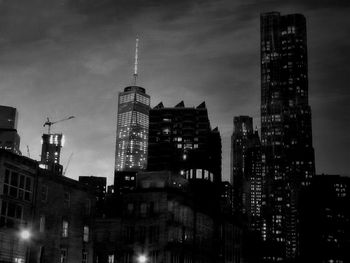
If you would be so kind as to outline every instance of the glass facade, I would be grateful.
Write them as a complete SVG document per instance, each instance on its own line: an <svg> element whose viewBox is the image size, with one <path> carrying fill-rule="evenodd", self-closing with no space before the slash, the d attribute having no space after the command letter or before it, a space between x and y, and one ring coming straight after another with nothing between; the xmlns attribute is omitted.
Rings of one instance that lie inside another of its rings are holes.
<svg viewBox="0 0 350 263"><path fill-rule="evenodd" d="M146 169L147 165L148 137L149 116L150 102L150 96L145 93L145 89L136 86L125 87L124 92L119 93L117 123L116 146L115 167L115 171L137 171Z"/></svg>

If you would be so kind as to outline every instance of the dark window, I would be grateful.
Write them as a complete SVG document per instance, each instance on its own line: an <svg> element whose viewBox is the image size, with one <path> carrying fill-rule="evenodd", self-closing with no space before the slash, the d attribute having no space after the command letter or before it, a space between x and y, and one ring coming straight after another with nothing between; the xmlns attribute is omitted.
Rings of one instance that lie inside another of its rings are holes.
<svg viewBox="0 0 350 263"><path fill-rule="evenodd" d="M46 202L47 200L48 191L48 187L46 185L42 185L41 190L41 201Z"/></svg>
<svg viewBox="0 0 350 263"><path fill-rule="evenodd" d="M65 192L64 195L64 204L66 208L70 207L70 193L69 192Z"/></svg>

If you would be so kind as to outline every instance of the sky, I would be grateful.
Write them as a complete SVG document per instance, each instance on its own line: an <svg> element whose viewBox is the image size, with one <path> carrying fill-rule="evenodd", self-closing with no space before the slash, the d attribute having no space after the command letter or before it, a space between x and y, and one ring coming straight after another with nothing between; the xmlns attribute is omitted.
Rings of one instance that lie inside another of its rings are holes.
<svg viewBox="0 0 350 263"><path fill-rule="evenodd" d="M348 64L350 60L350 3L346 0L310 0L306 1L252 0L25 0L0 0L0 105L16 107L19 112L18 131L21 137L21 152L27 156L27 144L32 158L40 160L41 136L46 130L43 125L47 117L54 121L73 115L75 119L53 125L52 132L63 132L67 142L62 150L61 162L65 167L72 154L66 176L76 179L80 176L103 176L108 178L108 184L113 184L116 125L118 92L132 83L135 38L139 36L139 72L138 85L142 86L151 97L151 105L155 106L162 101L165 106L173 106L182 100L190 107L206 102L212 127L218 126L222 136L223 178L228 181L229 173L230 139L233 129L233 116L248 115L253 117L255 126L260 127L260 13L278 10L281 14L300 13L306 15L308 36L309 86L309 102L312 108L313 136L317 173L350 175L350 68Z"/></svg>

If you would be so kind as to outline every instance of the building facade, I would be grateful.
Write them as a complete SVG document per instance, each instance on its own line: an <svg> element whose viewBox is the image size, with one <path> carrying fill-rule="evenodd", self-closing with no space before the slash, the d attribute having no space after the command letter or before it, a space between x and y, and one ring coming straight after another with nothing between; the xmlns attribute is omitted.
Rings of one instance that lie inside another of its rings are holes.
<svg viewBox="0 0 350 263"><path fill-rule="evenodd" d="M26 157L20 156L9 151L0 149L0 236L0 262L8 263L19 262L25 262L28 258L28 254L30 242L28 236L23 235L24 231L30 231L33 226L33 206L35 202L36 194L36 180L38 167L37 162Z"/></svg>
<svg viewBox="0 0 350 263"><path fill-rule="evenodd" d="M9 151L0 149L0 262L7 263L46 263L56 262L65 263L81 262L85 263L92 262L93 251L92 240L92 230L95 205L95 197L85 186L74 180L63 176L59 176L50 170L40 169L37 161L13 153Z"/></svg>
<svg viewBox="0 0 350 263"><path fill-rule="evenodd" d="M308 185L315 172L314 161L314 150L312 145L311 110L308 101L308 76L307 55L306 18L300 14L281 15L276 12L261 14L261 141L266 159L266 207L264 216L266 220L264 227L266 231L264 238L269 245L265 259L269 261L280 261L294 259L298 254L298 214L297 207L298 193L301 187Z"/></svg>
<svg viewBox="0 0 350 263"><path fill-rule="evenodd" d="M209 120L205 101L195 108L185 107L184 103L181 102L174 107L170 108L164 107L161 102L155 107L150 110L150 129L149 140L148 171L170 170L183 175L188 179L203 179L215 182L221 182L221 137L218 128L212 129Z"/></svg>
<svg viewBox="0 0 350 263"><path fill-rule="evenodd" d="M80 262L85 263L92 262L93 254L93 221L95 210L95 197L93 191L89 191L89 188L75 180L63 176L59 176L51 171L39 169L37 177L36 194L37 195L34 206L32 230L33 236L30 251L30 262L41 263L47 263L54 262L67 263Z"/></svg>
<svg viewBox="0 0 350 263"><path fill-rule="evenodd" d="M16 108L5 106L0 106L0 149L5 149L13 152L17 154L21 154L20 149L20 137L17 132L18 113Z"/></svg>

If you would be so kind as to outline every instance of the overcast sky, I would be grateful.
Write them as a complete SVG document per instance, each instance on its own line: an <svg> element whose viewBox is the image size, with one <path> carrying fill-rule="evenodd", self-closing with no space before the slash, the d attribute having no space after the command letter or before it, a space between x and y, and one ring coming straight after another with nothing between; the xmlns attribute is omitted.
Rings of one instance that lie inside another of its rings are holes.
<svg viewBox="0 0 350 263"><path fill-rule="evenodd" d="M313 115L313 133L317 172L350 175L350 66L350 5L347 0L272 1L234 0L27 0L0 0L0 104L15 107L19 110L18 130L21 137L21 151L27 156L27 144L32 158L39 159L41 134L46 130L42 127L46 117L56 120L72 115L77 118L53 126L53 132L63 132L66 137L66 144L62 151L62 164L66 165L69 156L74 153L66 175L73 178L83 175L106 176L110 185L113 181L117 104L117 93L132 82L135 37L140 37L139 64L139 83L151 97L153 107L162 100L165 106L173 106L183 99L186 106L196 106L206 100L212 127L218 126L222 136L223 148L223 178L229 179L230 138L233 128L233 116L249 115L254 117L255 125L260 127L260 46L259 17L262 12L279 11L283 14L290 13L302 13L307 17L309 62L309 99Z"/></svg>

